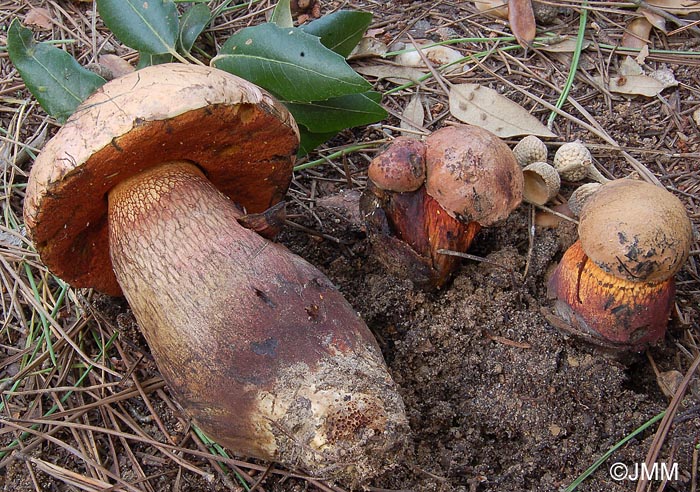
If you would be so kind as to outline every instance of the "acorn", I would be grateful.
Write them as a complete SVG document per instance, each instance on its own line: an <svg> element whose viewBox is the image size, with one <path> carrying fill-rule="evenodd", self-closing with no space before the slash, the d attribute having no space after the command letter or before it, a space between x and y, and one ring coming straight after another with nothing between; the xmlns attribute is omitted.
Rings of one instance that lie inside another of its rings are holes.
<svg viewBox="0 0 700 492"><path fill-rule="evenodd" d="M524 189L523 196L525 201L537 205L544 205L557 195L559 191L561 182L559 173L552 166L545 162L534 162L529 164L523 169L524 185Z"/></svg>
<svg viewBox="0 0 700 492"><path fill-rule="evenodd" d="M565 143L559 148L555 154L553 162L554 167L559 173L562 179L569 181L580 181L589 178L604 184L609 180L602 175L594 166L590 152L586 146L579 141Z"/></svg>
<svg viewBox="0 0 700 492"><path fill-rule="evenodd" d="M546 145L537 136L529 135L520 140L513 149L513 152L519 164L523 168L534 162L547 162L548 151Z"/></svg>

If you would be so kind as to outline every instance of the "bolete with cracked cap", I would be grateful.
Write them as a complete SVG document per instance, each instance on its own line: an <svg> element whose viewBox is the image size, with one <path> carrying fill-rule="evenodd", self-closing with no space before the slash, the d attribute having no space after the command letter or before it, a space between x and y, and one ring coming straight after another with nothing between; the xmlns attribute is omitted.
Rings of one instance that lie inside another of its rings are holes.
<svg viewBox="0 0 700 492"><path fill-rule="evenodd" d="M663 188L645 182L628 179L620 179L603 184L584 204L580 214L579 240L567 250L549 281L550 295L556 298L556 311L572 329L592 341L611 348L640 350L662 338L665 333L675 291L673 276L679 271L688 257L692 238L692 227L685 208L678 198Z"/></svg>
<svg viewBox="0 0 700 492"><path fill-rule="evenodd" d="M207 67L167 64L146 68L108 83L86 100L51 140L32 167L27 193L24 218L42 259L53 272L74 285L126 296L163 376L179 402L206 433L235 452L305 468L309 473L356 482L378 474L397 459L408 431L403 405L373 336L358 315L322 273L302 259L240 224L281 201L289 184L300 134L288 110L259 87L225 72Z"/></svg>

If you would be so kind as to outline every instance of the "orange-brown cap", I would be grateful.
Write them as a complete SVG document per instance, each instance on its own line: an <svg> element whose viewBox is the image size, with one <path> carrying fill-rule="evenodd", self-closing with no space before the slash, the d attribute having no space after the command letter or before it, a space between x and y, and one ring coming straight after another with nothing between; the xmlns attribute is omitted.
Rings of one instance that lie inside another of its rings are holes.
<svg viewBox="0 0 700 492"><path fill-rule="evenodd" d="M77 287L92 287L113 295L120 294L109 256L107 217L107 194L117 183L149 167L169 161L184 160L197 164L218 189L251 212L261 212L282 199L290 183L293 163L299 140L299 131L291 115L281 103L253 84L231 74L209 67L179 64L166 64L146 68L107 83L81 105L43 150L32 168L26 194L24 214L26 225L43 261L53 273Z"/></svg>
<svg viewBox="0 0 700 492"><path fill-rule="evenodd" d="M585 202L580 214L579 235L583 249L588 257L603 270L615 276L636 282L660 282L673 276L682 266L687 259L692 241L692 227L685 208L678 198L665 189L642 181L626 179L607 182Z"/></svg>
<svg viewBox="0 0 700 492"><path fill-rule="evenodd" d="M425 182L425 144L418 140L407 137L398 137L383 151L372 160L368 169L368 177L379 189L398 192L416 191Z"/></svg>
<svg viewBox="0 0 700 492"><path fill-rule="evenodd" d="M523 188L523 174L512 151L502 140L492 133L479 127L467 125L458 125L443 128L430 135L426 140L427 191L442 207L447 213L466 222L474 221L484 226L491 225L506 218L522 202Z"/></svg>

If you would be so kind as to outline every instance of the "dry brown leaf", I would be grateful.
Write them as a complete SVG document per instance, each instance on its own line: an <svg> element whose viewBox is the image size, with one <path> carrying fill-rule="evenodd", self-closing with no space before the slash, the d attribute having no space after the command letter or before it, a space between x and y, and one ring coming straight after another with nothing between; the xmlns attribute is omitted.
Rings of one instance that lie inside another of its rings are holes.
<svg viewBox="0 0 700 492"><path fill-rule="evenodd" d="M642 65L645 63L646 59L649 55L649 49L648 45L644 45L640 50L638 54L635 58L635 60L638 64Z"/></svg>
<svg viewBox="0 0 700 492"><path fill-rule="evenodd" d="M508 19L508 0L477 0L473 2L479 12L503 19Z"/></svg>
<svg viewBox="0 0 700 492"><path fill-rule="evenodd" d="M652 77L645 75L630 75L626 76L611 77L607 87L609 91L622 94L635 95L640 95L650 97L656 96L667 87L664 83ZM603 78L599 76L594 78L599 84L604 85Z"/></svg>
<svg viewBox="0 0 700 492"><path fill-rule="evenodd" d="M465 58L460 52L452 48L445 46L435 46L424 48L420 45L416 48L420 48L422 53L430 63L437 67L451 63L455 63ZM418 51L410 51L396 55L395 62L399 64L410 67L426 67L425 62Z"/></svg>
<svg viewBox="0 0 700 492"><path fill-rule="evenodd" d="M425 113L422 98L419 94L414 94L405 108L402 114L400 128L409 131L401 131L402 134L409 137L419 138L419 135L415 132L421 132L424 123Z"/></svg>
<svg viewBox="0 0 700 492"><path fill-rule="evenodd" d="M670 13L678 15L690 15L691 13L700 12L700 3L695 0L647 0L648 4L662 9Z"/></svg>
<svg viewBox="0 0 700 492"><path fill-rule="evenodd" d="M641 75L643 74L643 70L639 63L634 59L630 56L626 56L620 65L619 72L619 76Z"/></svg>
<svg viewBox="0 0 700 492"><path fill-rule="evenodd" d="M98 63L109 70L114 78L117 78L132 72L136 69L125 60L118 56L113 54L107 54L99 56Z"/></svg>
<svg viewBox="0 0 700 492"><path fill-rule="evenodd" d="M386 44L379 40L373 37L363 37L358 44L353 50L348 57L348 59L358 59L374 57L382 57L387 53L388 49Z"/></svg>
<svg viewBox="0 0 700 492"><path fill-rule="evenodd" d="M684 376L683 374L676 370L662 372L657 375L657 382L664 395L668 397L668 398L672 398L683 380Z"/></svg>
<svg viewBox="0 0 700 492"><path fill-rule="evenodd" d="M556 136L551 131L525 109L492 89L474 84L461 84L452 86L449 97L449 105L451 114L461 121L487 129L500 137L509 137L519 135L534 135L548 137Z"/></svg>
<svg viewBox="0 0 700 492"><path fill-rule="evenodd" d="M521 46L526 46L531 44L536 35L536 23L532 6L531 0L509 0L509 6L508 19L511 30Z"/></svg>
<svg viewBox="0 0 700 492"><path fill-rule="evenodd" d="M693 119L696 125L700 126L700 107L693 112Z"/></svg>
<svg viewBox="0 0 700 492"><path fill-rule="evenodd" d="M388 80L395 84L400 85L410 82L419 83L420 78L427 74L416 68L403 66L384 64L378 65L358 66L353 68L360 74Z"/></svg>
<svg viewBox="0 0 700 492"><path fill-rule="evenodd" d="M662 16L647 9L640 7L637 12L641 12L652 25L654 27L660 30L665 33L667 32L666 27L666 19Z"/></svg>
<svg viewBox="0 0 700 492"><path fill-rule="evenodd" d="M628 23L623 34L621 45L623 47L636 49L640 49L648 44L652 25L645 17L638 17Z"/></svg>
<svg viewBox="0 0 700 492"><path fill-rule="evenodd" d="M561 53L574 53L577 49L577 40L573 38L567 37L558 42L547 45L536 45L537 49L548 52ZM591 42L587 40L584 40L582 46L582 50L586 49L590 46Z"/></svg>
<svg viewBox="0 0 700 492"><path fill-rule="evenodd" d="M45 8L37 7L29 10L26 15L24 21L25 25L34 27L40 30L49 30L53 27L53 22L50 11Z"/></svg>

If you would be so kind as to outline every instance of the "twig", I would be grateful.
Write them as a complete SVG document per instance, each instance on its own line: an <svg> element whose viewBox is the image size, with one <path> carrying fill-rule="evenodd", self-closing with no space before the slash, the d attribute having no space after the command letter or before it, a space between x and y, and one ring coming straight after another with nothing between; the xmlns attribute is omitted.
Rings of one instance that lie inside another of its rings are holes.
<svg viewBox="0 0 700 492"><path fill-rule="evenodd" d="M650 448L645 461L646 469L650 470L655 462L659 454L664 441L669 431L675 415L688 387L690 381L695 372L700 365L700 354L698 354L675 393L664 415ZM637 483L636 492L644 492L649 478L643 474Z"/></svg>

